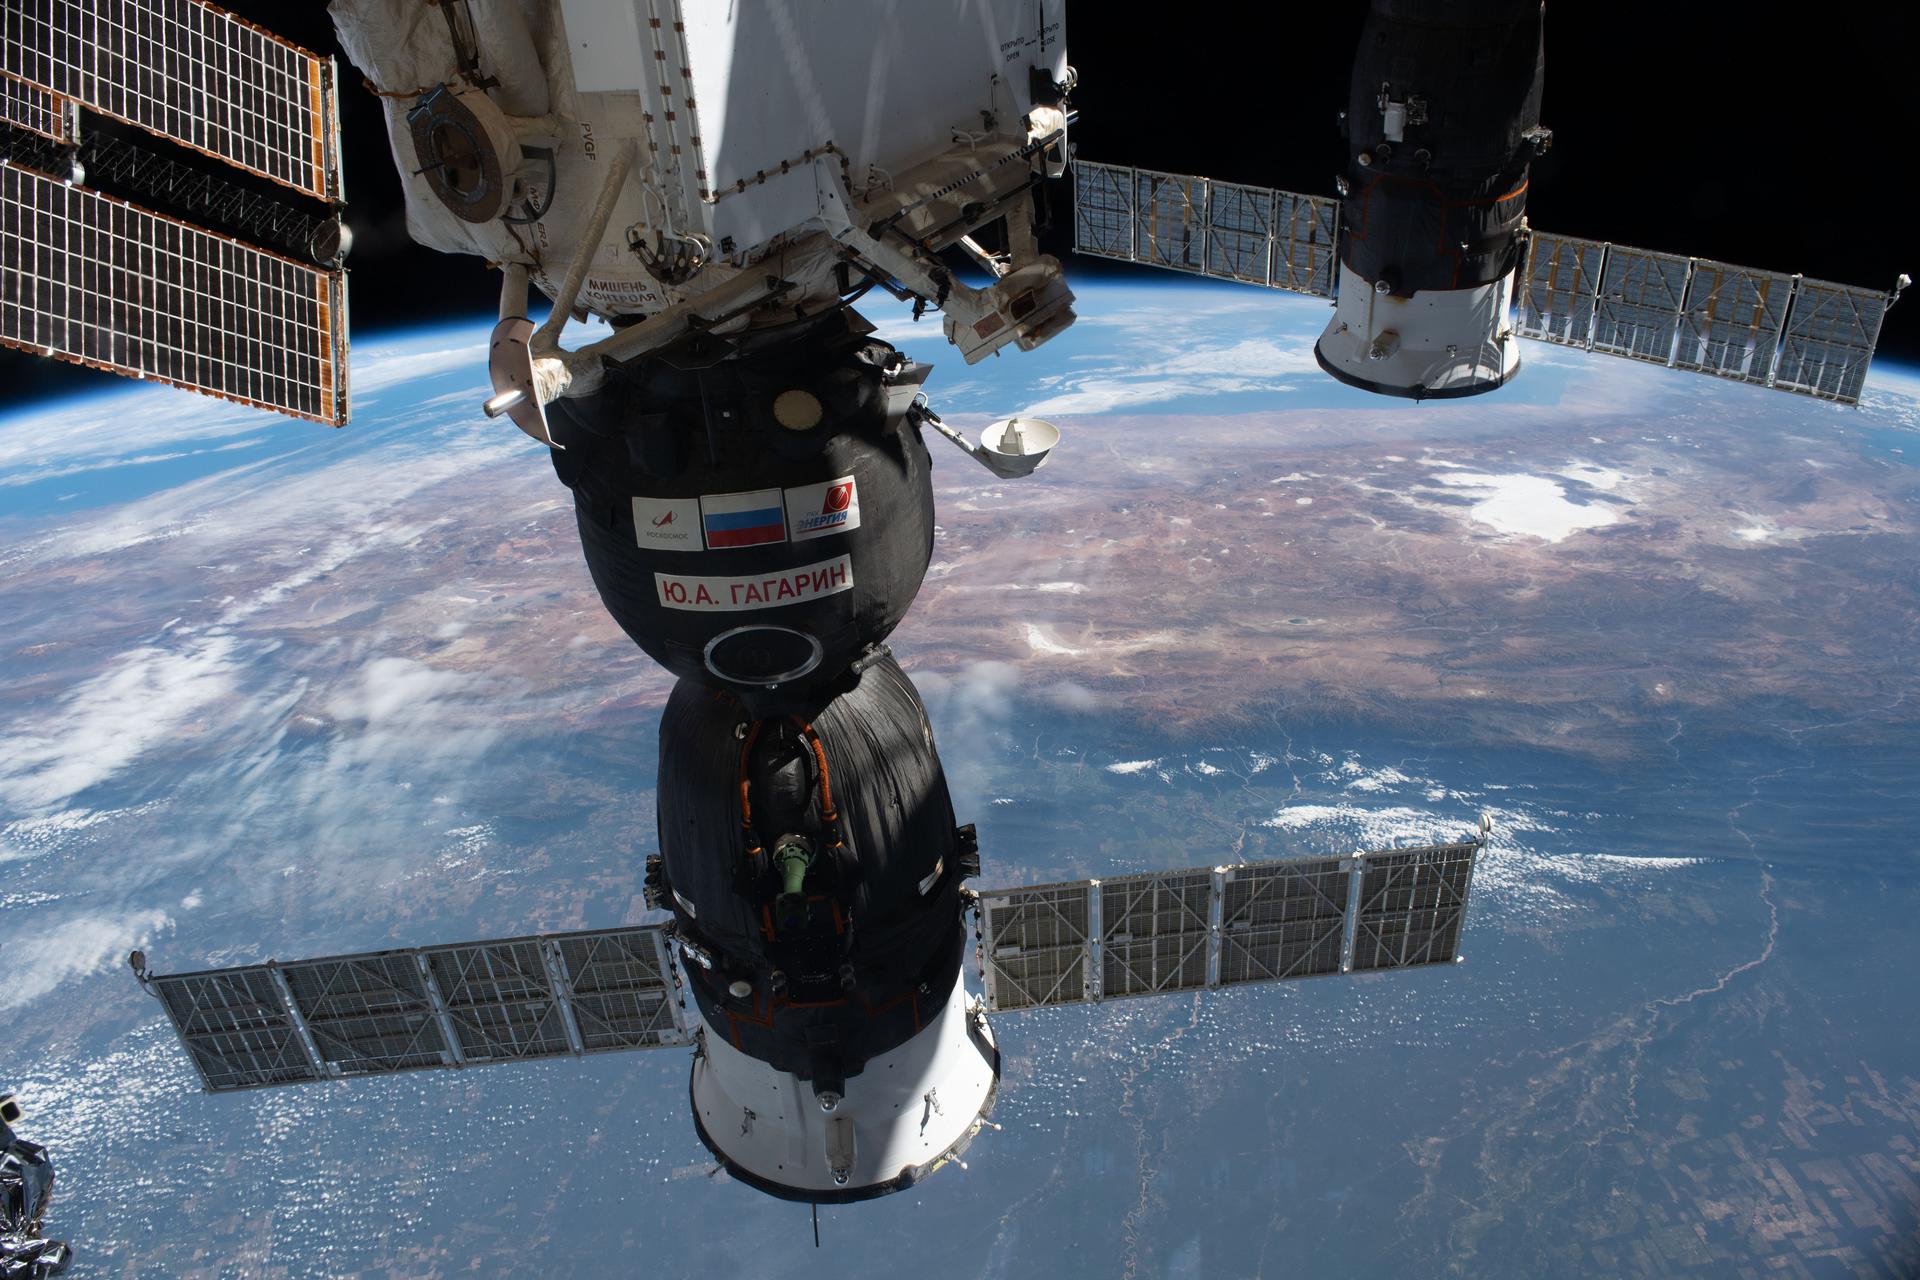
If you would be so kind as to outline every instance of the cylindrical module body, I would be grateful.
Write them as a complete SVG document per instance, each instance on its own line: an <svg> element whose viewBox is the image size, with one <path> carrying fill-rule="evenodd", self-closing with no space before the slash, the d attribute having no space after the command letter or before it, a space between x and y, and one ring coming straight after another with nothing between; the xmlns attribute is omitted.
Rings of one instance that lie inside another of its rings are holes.
<svg viewBox="0 0 1920 1280"><path fill-rule="evenodd" d="M672 910L691 962L683 966L705 1031L693 1081L702 1137L733 1172L772 1194L824 1202L865 1198L905 1187L976 1130L997 1081L997 1052L959 982L965 939L959 888L971 865L970 831L958 830L924 707L893 659L878 655L813 707L792 715L757 720L732 693L682 680L662 714L659 795L661 861L652 889ZM849 1165L829 1160L835 1132L864 1152Z"/></svg>
<svg viewBox="0 0 1920 1280"><path fill-rule="evenodd" d="M1518 370L1518 352L1509 321L1516 273L1524 254L1523 221L1529 165L1551 136L1538 125L1544 62L1541 0L1374 0L1361 37L1344 124L1350 152L1341 213L1345 224L1336 314L1315 348L1321 367L1344 382L1381 393L1419 398L1470 395L1499 387Z"/></svg>
<svg viewBox="0 0 1920 1280"><path fill-rule="evenodd" d="M577 518L588 567L605 606L636 644L675 674L728 687L766 714L803 703L810 688L833 682L864 651L890 634L914 599L932 553L933 511L929 457L917 429L902 413L914 387L903 358L837 313L793 331L730 344L703 338L656 359L610 371L606 387L594 396L552 404L556 468L575 493Z"/></svg>
<svg viewBox="0 0 1920 1280"><path fill-rule="evenodd" d="M648 870L648 900L669 909L701 1030L691 1086L697 1131L738 1179L772 1195L824 1203L866 1199L906 1187L959 1151L980 1128L998 1082L998 1050L959 978L966 944L960 882L978 869L971 828L958 828L922 701L882 643L913 601L932 553L933 509L928 453L907 410L927 369L909 363L848 312L724 341L700 334L655 358L609 370L601 391L552 404L556 470L572 490L588 568L608 610L642 650L682 677L662 715L658 789L661 854Z"/></svg>

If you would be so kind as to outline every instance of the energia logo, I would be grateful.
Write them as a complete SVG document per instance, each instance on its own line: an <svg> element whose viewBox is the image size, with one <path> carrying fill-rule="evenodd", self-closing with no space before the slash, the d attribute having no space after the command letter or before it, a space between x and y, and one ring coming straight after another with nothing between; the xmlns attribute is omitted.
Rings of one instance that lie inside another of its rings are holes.
<svg viewBox="0 0 1920 1280"><path fill-rule="evenodd" d="M844 532L860 526L859 499L854 476L846 476L824 483L794 488L786 491L792 538L797 541Z"/></svg>

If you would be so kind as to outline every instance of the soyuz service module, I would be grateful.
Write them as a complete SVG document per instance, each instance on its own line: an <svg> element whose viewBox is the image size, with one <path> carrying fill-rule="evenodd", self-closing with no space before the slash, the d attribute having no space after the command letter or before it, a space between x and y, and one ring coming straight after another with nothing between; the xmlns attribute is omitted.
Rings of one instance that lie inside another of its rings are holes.
<svg viewBox="0 0 1920 1280"><path fill-rule="evenodd" d="M340 42L382 96L413 238L502 271L487 411L549 446L602 601L634 642L680 679L660 722L659 853L648 860L647 892L663 923L160 975L134 957L210 1091L691 1043L691 1103L698 1135L732 1176L776 1196L828 1204L895 1192L955 1159L988 1121L1000 1070L990 1012L1452 961L1485 831L1424 847L980 891L973 828L958 824L921 698L884 645L922 584L934 539L928 427L1004 478L1030 474L1059 440L1049 423L1011 418L967 441L926 405L928 369L876 338L851 305L872 288L935 311L965 360L1038 347L1073 322L1072 293L1036 238L1036 197L1069 166L1064 0L871 0L799 9L769 0L334 0ZM1339 380L1384 394L1442 398L1491 391L1515 375L1523 336L1846 402L1857 400L1891 293L1533 231L1524 219L1529 163L1541 152L1542 10L1537 0L1373 0L1355 61L1338 200L1074 160L1076 243L1081 251L1333 298L1319 363ZM195 0L120 0L113 34L98 3L8 9L0 69L6 162L0 165L0 340L331 423L348 417L343 204L332 64ZM174 32L177 78L156 88L129 54L128 30ZM169 160L170 147L218 158L239 175L227 185ZM612 334L567 348L567 325L591 314ZM961 980L971 923L983 995ZM527 316L530 287L554 300L543 324Z"/></svg>

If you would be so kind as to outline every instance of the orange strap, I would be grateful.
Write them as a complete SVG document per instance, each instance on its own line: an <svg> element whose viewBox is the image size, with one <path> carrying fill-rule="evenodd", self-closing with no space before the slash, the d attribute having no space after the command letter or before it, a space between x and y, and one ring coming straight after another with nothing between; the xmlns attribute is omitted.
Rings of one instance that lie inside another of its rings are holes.
<svg viewBox="0 0 1920 1280"><path fill-rule="evenodd" d="M749 772L750 756L761 731L762 722L755 720L744 741L739 760L738 781L743 827L748 833L749 843L756 847L752 833Z"/></svg>
<svg viewBox="0 0 1920 1280"><path fill-rule="evenodd" d="M794 716L793 721L799 728L814 754L819 768L823 817L826 822L836 822L837 818L831 794L828 763L824 747L811 725Z"/></svg>

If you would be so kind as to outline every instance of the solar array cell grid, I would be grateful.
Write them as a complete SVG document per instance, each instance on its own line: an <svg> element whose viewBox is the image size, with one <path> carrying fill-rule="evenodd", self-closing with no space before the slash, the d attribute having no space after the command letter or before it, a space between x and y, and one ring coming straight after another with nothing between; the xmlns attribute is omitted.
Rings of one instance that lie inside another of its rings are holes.
<svg viewBox="0 0 1920 1280"><path fill-rule="evenodd" d="M1617 245L1608 247L1596 308L1591 345L1593 350L1663 364L1671 363L1687 289L1690 262L1689 258Z"/></svg>
<svg viewBox="0 0 1920 1280"><path fill-rule="evenodd" d="M322 271L20 167L0 165L0 342L334 425L346 419L345 367L335 348L344 273Z"/></svg>
<svg viewBox="0 0 1920 1280"><path fill-rule="evenodd" d="M1210 275L1264 286L1270 282L1273 250L1273 210L1275 193L1270 189L1211 182L1208 189L1207 204L1208 216L1205 271Z"/></svg>
<svg viewBox="0 0 1920 1280"><path fill-rule="evenodd" d="M336 195L331 67L314 55L199 0L19 0L0 9L0 70L83 105L319 198Z"/></svg>
<svg viewBox="0 0 1920 1280"><path fill-rule="evenodd" d="M1693 261L1674 359L1675 366L1751 383L1768 383L1778 350L1779 338L1794 291L1793 277L1706 260Z"/></svg>
<svg viewBox="0 0 1920 1280"><path fill-rule="evenodd" d="M0 120L59 142L69 141L64 100L46 90L22 80L0 74Z"/></svg>
<svg viewBox="0 0 1920 1280"><path fill-rule="evenodd" d="M678 1042L680 1038L674 1015L669 974L664 970L657 927L568 936L557 939L562 963L571 988L573 1011L586 1052L649 1047Z"/></svg>
<svg viewBox="0 0 1920 1280"><path fill-rule="evenodd" d="M1343 938L1352 862L1344 858L1262 864L1235 868L1225 885L1222 915L1222 949L1218 976L1222 985L1277 980L1338 972L1341 967Z"/></svg>
<svg viewBox="0 0 1920 1280"><path fill-rule="evenodd" d="M1103 998L1197 989L1207 985L1208 956L1213 875L1208 869L1120 877L1101 882L1101 993Z"/></svg>
<svg viewBox="0 0 1920 1280"><path fill-rule="evenodd" d="M1450 962L1456 957L1477 846L1464 843L1395 853L1368 854L1363 860L1360 902L1351 967L1358 971Z"/></svg>
<svg viewBox="0 0 1920 1280"><path fill-rule="evenodd" d="M1774 387L1854 404L1859 400L1888 302L1887 294L1817 280L1800 280L1784 330Z"/></svg>
<svg viewBox="0 0 1920 1280"><path fill-rule="evenodd" d="M1278 288L1324 297L1332 296L1337 260L1339 204L1333 200L1276 190L1274 224L1276 236L1271 284Z"/></svg>
<svg viewBox="0 0 1920 1280"><path fill-rule="evenodd" d="M401 951L290 963L280 969L322 1059L343 1074L381 1073L446 1065L453 1062L413 953Z"/></svg>
<svg viewBox="0 0 1920 1280"><path fill-rule="evenodd" d="M1136 260L1152 265L1199 273L1207 271L1206 238L1207 181L1201 178L1136 169L1136 192L1137 228L1135 236Z"/></svg>
<svg viewBox="0 0 1920 1280"><path fill-rule="evenodd" d="M1129 261L1134 258L1134 176L1131 168L1103 165L1075 160L1074 165L1076 251Z"/></svg>
<svg viewBox="0 0 1920 1280"><path fill-rule="evenodd" d="M1593 316L1606 249L1603 243L1534 231L1531 240L1516 329L1522 336L1585 348L1591 339Z"/></svg>
<svg viewBox="0 0 1920 1280"><path fill-rule="evenodd" d="M572 1050L537 940L520 940L511 942L471 944L427 951L428 961L466 1062L557 1056Z"/></svg>
<svg viewBox="0 0 1920 1280"><path fill-rule="evenodd" d="M1086 999L1090 884L1080 883L994 891L982 898L983 943L987 970L986 984L989 1007L999 1011L1077 1002Z"/></svg>
<svg viewBox="0 0 1920 1280"><path fill-rule="evenodd" d="M224 971L154 979L154 987L209 1090L217 1091L311 1080L318 1077L269 972L263 965Z"/></svg>

